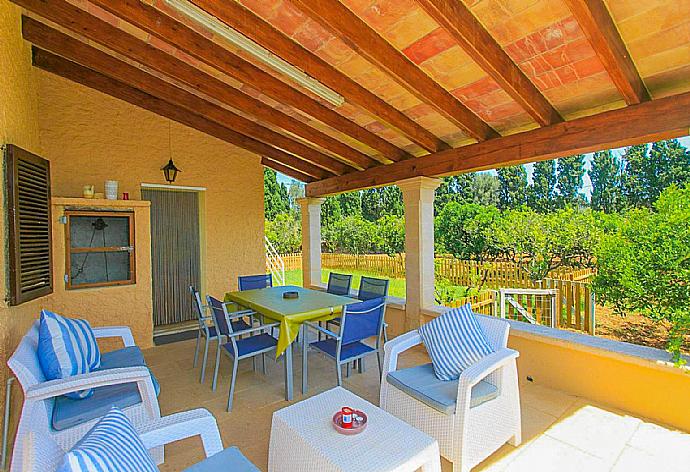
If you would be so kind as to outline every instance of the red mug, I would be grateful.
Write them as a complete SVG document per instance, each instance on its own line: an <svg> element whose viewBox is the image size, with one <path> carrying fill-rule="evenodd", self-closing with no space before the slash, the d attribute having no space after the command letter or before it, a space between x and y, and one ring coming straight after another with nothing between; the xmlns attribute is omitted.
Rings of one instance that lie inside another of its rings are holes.
<svg viewBox="0 0 690 472"><path fill-rule="evenodd" d="M353 415L354 411L352 408L348 407L343 407L341 411L342 413L342 417L341 421L342 425L342 428L347 429L351 429L353 426Z"/></svg>

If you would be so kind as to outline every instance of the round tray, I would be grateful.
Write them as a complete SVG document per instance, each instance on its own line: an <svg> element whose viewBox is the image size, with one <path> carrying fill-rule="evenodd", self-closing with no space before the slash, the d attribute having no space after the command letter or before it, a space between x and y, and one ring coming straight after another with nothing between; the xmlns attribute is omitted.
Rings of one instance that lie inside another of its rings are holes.
<svg viewBox="0 0 690 472"><path fill-rule="evenodd" d="M299 292L295 291L287 291L282 293L282 295L284 299L297 299L299 296Z"/></svg>
<svg viewBox="0 0 690 472"><path fill-rule="evenodd" d="M354 410L353 416L353 423L352 428L342 428L342 412L340 411L336 412L333 416L332 421L333 426L335 430L344 435L355 435L360 433L366 429L367 423L367 415L363 412L359 410ZM362 418L361 420L355 420L354 416L358 416Z"/></svg>

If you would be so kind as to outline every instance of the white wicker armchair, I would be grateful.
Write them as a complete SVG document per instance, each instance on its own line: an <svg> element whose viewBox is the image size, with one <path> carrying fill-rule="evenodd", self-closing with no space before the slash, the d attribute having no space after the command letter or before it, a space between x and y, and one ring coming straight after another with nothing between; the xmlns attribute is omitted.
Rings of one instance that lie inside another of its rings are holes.
<svg viewBox="0 0 690 472"><path fill-rule="evenodd" d="M495 351L464 371L459 378L454 414L445 414L416 399L387 381L387 374L396 370L398 357L403 352L423 342L417 331L408 332L386 343L384 365L380 394L380 407L435 438L439 443L441 455L453 463L453 470L465 472L480 463L507 442L517 446L521 441L521 419L516 360L518 352L507 348L509 324L502 320L478 315L480 324L484 330L490 343ZM498 388L498 397L470 408L471 388L483 380Z"/></svg>
<svg viewBox="0 0 690 472"><path fill-rule="evenodd" d="M108 369L61 379L47 381L40 366L37 353L38 337L38 321L33 326L22 339L18 347L7 363L20 383L24 394L24 401L15 440L11 465L11 471L21 471L30 470L25 463L28 457L28 451L24 449L32 444L26 438L41 435L51 438L62 450L69 450L97 422L98 418L61 431L54 430L50 425L55 398L66 393L92 388L129 383L136 383L142 401L123 410L137 429L160 420L160 410L150 372L146 366ZM113 337L120 337L126 346L133 346L134 342L131 332L127 327L94 328L96 338ZM158 447L151 452L157 463L163 463L163 447Z"/></svg>
<svg viewBox="0 0 690 472"><path fill-rule="evenodd" d="M206 457L221 453L223 448L221 439L215 418L206 409L197 409L178 413L164 417L137 428L140 437L145 446L149 449L161 448L165 445L172 442L195 436L200 436ZM33 430L21 437L25 454L22 471L31 472L53 472L58 468L66 451L51 436L41 432Z"/></svg>

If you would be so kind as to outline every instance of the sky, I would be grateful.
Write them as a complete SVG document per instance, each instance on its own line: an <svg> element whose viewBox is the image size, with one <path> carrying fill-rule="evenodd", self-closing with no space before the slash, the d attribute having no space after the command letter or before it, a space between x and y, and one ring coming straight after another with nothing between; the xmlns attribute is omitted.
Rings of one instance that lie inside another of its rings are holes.
<svg viewBox="0 0 690 472"><path fill-rule="evenodd" d="M586 172L583 181L583 186L581 190L586 196L588 200L591 196L592 186L588 173L591 167L591 162L593 153L589 153L585 155L585 168ZM288 185L295 180L278 172L277 177L278 181L287 185ZM690 148L690 136L685 137L678 139L685 148ZM527 170L529 183L531 183L532 179L533 164L526 164L525 166ZM621 156L625 148L618 148L613 150L614 154ZM495 174L494 170L487 172Z"/></svg>

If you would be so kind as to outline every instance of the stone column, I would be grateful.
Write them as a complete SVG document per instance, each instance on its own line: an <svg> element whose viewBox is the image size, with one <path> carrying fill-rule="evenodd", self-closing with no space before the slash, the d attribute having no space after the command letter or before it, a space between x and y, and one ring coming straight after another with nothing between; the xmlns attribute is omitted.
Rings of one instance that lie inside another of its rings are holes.
<svg viewBox="0 0 690 472"><path fill-rule="evenodd" d="M405 211L405 222L406 314L405 327L407 332L420 326L421 309L434 306L434 196L436 188L441 184L440 179L425 177L414 177L396 183L402 191Z"/></svg>
<svg viewBox="0 0 690 472"><path fill-rule="evenodd" d="M321 229L320 225L321 215L321 206L325 199L323 198L299 198L297 201L301 208L302 248L302 258L303 286L307 288L321 283Z"/></svg>

